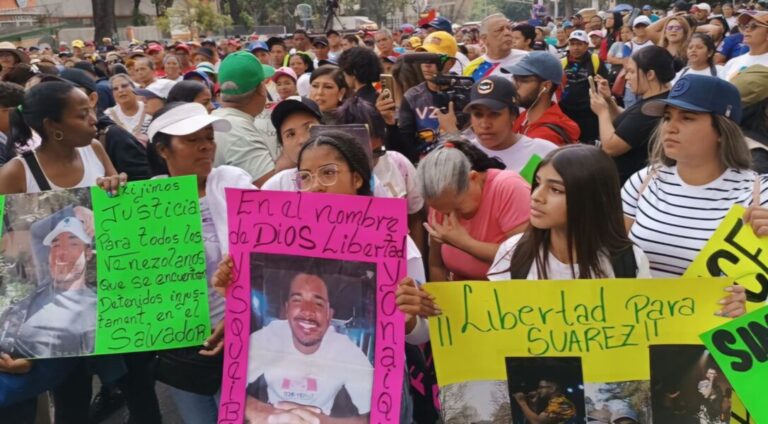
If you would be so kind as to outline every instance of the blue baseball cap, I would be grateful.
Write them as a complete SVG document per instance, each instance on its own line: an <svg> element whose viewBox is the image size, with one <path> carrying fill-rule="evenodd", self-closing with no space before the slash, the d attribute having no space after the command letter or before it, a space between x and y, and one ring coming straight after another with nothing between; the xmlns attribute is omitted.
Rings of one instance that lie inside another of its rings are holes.
<svg viewBox="0 0 768 424"><path fill-rule="evenodd" d="M422 26L422 28L429 27L435 28L440 31L444 31L450 33L448 34L453 34L452 24L451 21L444 17L441 16L434 19L428 23Z"/></svg>
<svg viewBox="0 0 768 424"><path fill-rule="evenodd" d="M563 71L562 64L555 56L548 52L542 51L532 51L516 64L501 68L502 73L510 73L516 76L536 76L545 81L550 81L556 85L560 85L562 81Z"/></svg>
<svg viewBox="0 0 768 424"><path fill-rule="evenodd" d="M726 117L739 124L742 116L741 99L738 89L731 83L716 77L700 75L685 75L677 81L670 91L667 99L650 101L642 106L642 113L651 116L662 116L666 107L670 106L691 112L710 113Z"/></svg>
<svg viewBox="0 0 768 424"><path fill-rule="evenodd" d="M652 7L651 6L647 4L642 7L642 10L652 10Z"/></svg>
<svg viewBox="0 0 768 424"><path fill-rule="evenodd" d="M257 50L263 50L267 52L271 51L270 50L266 42L260 41L253 41L249 43L248 42L247 47L246 47L248 51L252 53Z"/></svg>

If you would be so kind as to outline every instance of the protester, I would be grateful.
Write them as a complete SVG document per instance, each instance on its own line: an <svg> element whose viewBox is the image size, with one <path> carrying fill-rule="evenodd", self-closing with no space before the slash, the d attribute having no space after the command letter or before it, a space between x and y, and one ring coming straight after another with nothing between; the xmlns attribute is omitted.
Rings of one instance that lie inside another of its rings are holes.
<svg viewBox="0 0 768 424"><path fill-rule="evenodd" d="M215 109L212 100L212 95L208 86L200 82L192 80L187 80L175 84L171 89L166 100L168 104L176 102L192 103L193 102L203 105L209 113Z"/></svg>
<svg viewBox="0 0 768 424"><path fill-rule="evenodd" d="M149 129L150 147L155 163L160 162L167 171L167 177L190 175L196 176L207 270L209 319L214 332L203 346L162 352L158 364L158 375L162 378L166 373L187 374L186 377L167 382L179 412L186 423L216 423L218 416L218 397L214 394L220 389L223 343L223 324L225 301L213 288L211 279L219 262L228 249L227 241L228 235L225 188L252 188L252 177L241 169L229 166L213 167L216 145L214 141L214 132L226 132L232 127L226 119L209 115L207 110L198 103L177 103L170 103L156 113Z"/></svg>
<svg viewBox="0 0 768 424"><path fill-rule="evenodd" d="M745 224L750 225L758 236L768 233L768 229L764 224L768 212L764 207L768 202L768 178L749 172L750 158L748 147L738 126L742 113L739 91L731 84L718 78L696 75L686 75L672 88L667 99L648 102L643 106L644 114L663 117L655 134L649 166L635 174L623 185L622 196L626 224L631 238L648 256L653 277L676 277L682 275L710 238L732 206L738 204L750 207L744 217ZM722 310L728 317L743 313L743 302L740 308L735 303ZM743 300L743 287L734 286L727 289Z"/></svg>
<svg viewBox="0 0 768 424"><path fill-rule="evenodd" d="M476 82L484 77L500 73L501 68L510 66L515 64L525 56L528 52L521 50L517 50L513 48L514 40L506 17L502 14L494 14L483 19L480 25L480 36L486 50L485 54L479 58L469 63L464 70L464 76L471 76Z"/></svg>
<svg viewBox="0 0 768 424"><path fill-rule="evenodd" d="M675 18L667 20L661 34L661 38L658 45L666 49L674 58L675 71L678 71L684 67L687 61L687 45L692 35L690 26L688 24L687 20L680 18Z"/></svg>
<svg viewBox="0 0 768 424"><path fill-rule="evenodd" d="M530 225L524 233L513 236L501 244L488 275L491 280L523 279L558 280L600 278L651 278L647 256L629 240L625 231L619 190L620 186L615 166L607 155L593 146L575 145L565 147L552 152L539 164L532 184ZM633 265L625 269L616 269L612 265L617 257L627 257ZM593 210L601 210L599 215L594 215Z"/></svg>
<svg viewBox="0 0 768 424"><path fill-rule="evenodd" d="M504 77L497 75L484 78L474 84L471 91L470 102L465 109L469 114L472 131L476 139L472 143L486 155L500 159L505 165L507 170L521 172L534 155L542 157L558 146L544 139L534 139L515 132L512 127L518 117L519 107L517 102L518 94L515 89L514 84ZM448 128L448 132L458 132L458 128Z"/></svg>
<svg viewBox="0 0 768 424"><path fill-rule="evenodd" d="M382 70L381 64L377 56L372 50L361 47L357 47L344 51L341 55L338 60L340 68L343 72L350 91L350 96L358 97L368 102L372 105L375 105L378 94L373 86L374 83L379 81Z"/></svg>
<svg viewBox="0 0 768 424"><path fill-rule="evenodd" d="M0 43L0 78L4 78L15 66L21 63L29 63L28 57L25 53L16 48L15 44L5 41Z"/></svg>
<svg viewBox="0 0 768 424"><path fill-rule="evenodd" d="M529 216L530 189L528 185L516 172L504 170L504 165L500 160L490 157L466 141L457 140L447 142L427 155L419 164L417 170L424 198L430 209L427 230L430 236L429 263L430 281L467 280L484 280L500 243L511 236L525 230Z"/></svg>
<svg viewBox="0 0 768 424"><path fill-rule="evenodd" d="M336 118L335 113L336 109L340 106L349 95L349 91L343 71L337 67L326 65L320 67L313 72L310 81L311 86L310 93L308 97L317 104L322 114L324 124L334 124Z"/></svg>
<svg viewBox="0 0 768 424"><path fill-rule="evenodd" d="M759 65L768 66L768 12L759 12L753 16L746 13L739 16L739 24L744 27L744 42L749 48L749 52L728 61L724 68L723 73L726 80L730 81L742 71L754 65Z"/></svg>
<svg viewBox="0 0 768 424"><path fill-rule="evenodd" d="M24 88L16 84L5 82L0 82L0 143L2 143L2 150L0 153L0 165L4 164L13 157L15 152L10 148L14 147L6 142L10 135L10 118L14 110L22 104L25 95Z"/></svg>
<svg viewBox="0 0 768 424"><path fill-rule="evenodd" d="M714 58L716 51L715 43L709 35L701 33L694 33L688 43L687 50L687 66L682 69L676 74L675 79L670 83L673 85L680 78L685 75L705 75L722 78L723 76L723 66L715 64Z"/></svg>
<svg viewBox="0 0 768 424"><path fill-rule="evenodd" d="M253 119L264 110L267 98L265 83L266 78L263 66L252 54L243 51L229 54L222 62L219 71L219 81L221 85L221 108L214 111L211 115L229 120L232 128L227 132L219 132L215 134L217 147L214 166L229 165L241 168L254 178L255 185L259 186L277 172L292 166L284 154L278 156L278 147L267 142L257 130Z"/></svg>
<svg viewBox="0 0 768 424"><path fill-rule="evenodd" d="M624 44L623 55L624 58L628 58L636 52L644 48L654 45L654 43L649 36L647 29L651 23L649 19L645 16L639 16L634 19L632 24L633 36L632 40ZM629 107L637 102L637 96L628 85L625 88L623 95L623 102L625 107ZM666 19L664 22L660 21L662 24L666 23Z"/></svg>
<svg viewBox="0 0 768 424"><path fill-rule="evenodd" d="M278 95L280 101L289 97L298 95L297 86L297 77L294 71L288 67L283 67L276 70L276 71L272 78L276 86L277 95ZM312 84L310 79L310 85Z"/></svg>
<svg viewBox="0 0 768 424"><path fill-rule="evenodd" d="M515 121L513 131L535 139L545 139L557 145L574 143L579 140L580 130L575 122L565 115L556 101L556 92L561 85L563 76L563 70L561 64L553 55L543 52L531 52L517 64L512 66L503 68L502 71L512 73L517 90L520 107L525 109Z"/></svg>
<svg viewBox="0 0 768 424"><path fill-rule="evenodd" d="M136 88L130 78L122 73L111 77L110 81L116 102L115 106L106 110L105 113L110 119L130 133L145 146L148 140L146 135L148 126L152 116L146 112L144 102L140 101L136 93Z"/></svg>
<svg viewBox="0 0 768 424"><path fill-rule="evenodd" d="M750 150L752 158L751 169L761 174L768 173L768 85L762 83L768 75L768 67L757 65L749 68L738 75L732 81L739 91L742 100L743 114L741 126Z"/></svg>
<svg viewBox="0 0 768 424"><path fill-rule="evenodd" d="M581 128L580 142L593 145L600 135L597 116L591 111L589 103L590 79L599 76L606 79L608 75L605 66L597 54L588 52L589 41L584 31L578 30L570 33L568 56L562 59L562 63L566 80L560 104L563 112Z"/></svg>
<svg viewBox="0 0 768 424"><path fill-rule="evenodd" d="M305 96L309 94L309 82L311 74L314 70L314 64L311 57L307 53L301 52L298 52L287 55L284 64L281 66L288 66L293 70L297 77L297 88L300 95Z"/></svg>
<svg viewBox="0 0 768 424"><path fill-rule="evenodd" d="M626 62L625 67L628 85L642 100L622 110L612 98L607 81L598 77L599 92L590 90L591 108L598 117L600 126L600 148L615 159L622 185L633 174L647 165L649 148L653 133L660 119L643 114L642 109L644 104L668 97L669 83L674 77L674 60L668 51L658 46L651 46L635 52Z"/></svg>

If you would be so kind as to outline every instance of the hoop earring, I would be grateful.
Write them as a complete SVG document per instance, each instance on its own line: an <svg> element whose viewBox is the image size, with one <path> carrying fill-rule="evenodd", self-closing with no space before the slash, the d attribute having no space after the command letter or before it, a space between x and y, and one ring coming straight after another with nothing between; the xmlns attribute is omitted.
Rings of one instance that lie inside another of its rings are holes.
<svg viewBox="0 0 768 424"><path fill-rule="evenodd" d="M62 141L64 137L63 131L57 130L54 133L54 139L57 141Z"/></svg>

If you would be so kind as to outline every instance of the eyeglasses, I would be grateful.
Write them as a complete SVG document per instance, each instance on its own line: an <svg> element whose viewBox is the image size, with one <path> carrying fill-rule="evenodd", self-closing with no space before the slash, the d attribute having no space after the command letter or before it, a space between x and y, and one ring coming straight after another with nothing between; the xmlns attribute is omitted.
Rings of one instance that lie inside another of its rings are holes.
<svg viewBox="0 0 768 424"><path fill-rule="evenodd" d="M683 29L684 28L680 25L668 25L666 28L667 31L674 31L672 32L682 31Z"/></svg>
<svg viewBox="0 0 768 424"><path fill-rule="evenodd" d="M294 180L296 187L299 191L306 191L310 190L315 180L320 184L327 187L335 184L338 180L338 176L343 170L339 169L338 164L328 164L318 168L317 172L313 173L308 171L298 171L295 176Z"/></svg>
<svg viewBox="0 0 768 424"><path fill-rule="evenodd" d="M759 28L768 28L768 26L759 24L755 22L751 22L751 23L745 25L742 27L746 30L753 31Z"/></svg>

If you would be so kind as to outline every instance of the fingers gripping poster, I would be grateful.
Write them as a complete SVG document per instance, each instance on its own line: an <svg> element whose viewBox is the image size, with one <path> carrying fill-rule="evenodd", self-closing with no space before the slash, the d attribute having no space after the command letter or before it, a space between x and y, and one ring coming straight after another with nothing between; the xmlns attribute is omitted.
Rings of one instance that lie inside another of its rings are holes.
<svg viewBox="0 0 768 424"><path fill-rule="evenodd" d="M113 198L97 187L3 196L2 201L2 248L0 252L0 352L19 358L45 358L147 351L199 345L210 335L204 253L201 235L201 222L195 177L178 178L130 183Z"/></svg>
<svg viewBox="0 0 768 424"><path fill-rule="evenodd" d="M394 303L396 284L406 274L407 240L406 206L404 200L367 197L227 189L230 253L234 263L234 282L227 295L224 377L222 386L219 423L321 422L324 417L349 419L353 422L394 423L399 421L404 372L404 322Z"/></svg>

